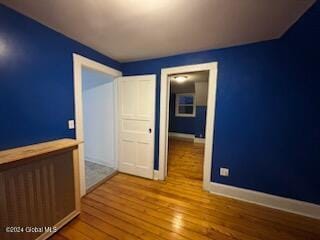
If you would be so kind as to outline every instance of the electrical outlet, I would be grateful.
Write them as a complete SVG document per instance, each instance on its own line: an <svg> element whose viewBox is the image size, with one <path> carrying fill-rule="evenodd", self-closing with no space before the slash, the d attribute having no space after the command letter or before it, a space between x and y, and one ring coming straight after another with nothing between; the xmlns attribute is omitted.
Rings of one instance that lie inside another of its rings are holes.
<svg viewBox="0 0 320 240"><path fill-rule="evenodd" d="M74 120L68 120L68 128L70 129L74 129L75 128L75 124Z"/></svg>
<svg viewBox="0 0 320 240"><path fill-rule="evenodd" d="M229 169L227 168L220 168L220 176L229 176Z"/></svg>

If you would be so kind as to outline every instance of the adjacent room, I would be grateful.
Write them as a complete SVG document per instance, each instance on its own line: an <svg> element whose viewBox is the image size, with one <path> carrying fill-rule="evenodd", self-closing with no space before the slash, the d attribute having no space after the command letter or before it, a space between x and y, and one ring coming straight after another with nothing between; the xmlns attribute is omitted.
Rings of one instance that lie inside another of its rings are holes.
<svg viewBox="0 0 320 240"><path fill-rule="evenodd" d="M320 240L320 234L320 77L320 2L315 0L105 0L88 1L84 0L0 0L0 240L214 240Z"/></svg>
<svg viewBox="0 0 320 240"><path fill-rule="evenodd" d="M169 120L168 145L168 176L178 175L189 180L200 181L202 182L203 178L203 167L205 143L206 115L208 92L209 71L198 71L196 72L182 73L169 76L170 80Z"/></svg>
<svg viewBox="0 0 320 240"><path fill-rule="evenodd" d="M84 147L85 173L86 191L90 191L90 189L105 180L114 173L116 166L114 148L115 143L114 128L115 125L114 120L115 120L114 81L113 77L103 73L87 68L82 68L82 95L83 117Z"/></svg>

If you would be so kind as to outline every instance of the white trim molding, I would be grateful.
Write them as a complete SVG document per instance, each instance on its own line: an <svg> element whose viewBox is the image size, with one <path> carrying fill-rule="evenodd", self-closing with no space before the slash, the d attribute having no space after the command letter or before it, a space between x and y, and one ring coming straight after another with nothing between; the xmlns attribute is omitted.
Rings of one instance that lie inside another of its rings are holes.
<svg viewBox="0 0 320 240"><path fill-rule="evenodd" d="M180 138L190 139L194 140L195 136L192 134L181 133L173 132L169 132L168 135L169 137L173 137Z"/></svg>
<svg viewBox="0 0 320 240"><path fill-rule="evenodd" d="M236 187L231 186L223 184L211 182L209 190L211 193L228 197L248 202L268 207L280 210L297 214L317 219L320 219L320 205L315 204L283 197L273 195L252 190Z"/></svg>
<svg viewBox="0 0 320 240"><path fill-rule="evenodd" d="M82 68L85 67L104 73L110 75L114 78L122 76L122 72L119 71L87 58L74 53L73 54L73 63L74 85L74 93L75 111L76 133L76 139L82 142L84 141L83 118L83 111L82 90ZM84 152L84 143L80 144L78 149L79 153L79 166L80 188L80 195L84 196L86 192L85 185L85 175ZM115 107L117 106L116 97L116 91L115 94ZM115 154L116 165L117 163L117 151ZM115 139L117 136L117 129L115 129ZM117 114L115 112L115 122L117 122L117 117L116 119ZM117 143L116 138L114 143ZM117 109L114 110L117 111ZM117 149L117 147L114 148Z"/></svg>
<svg viewBox="0 0 320 240"><path fill-rule="evenodd" d="M207 113L206 122L206 130L205 149L203 171L203 186L204 190L209 190L209 187L211 179L212 153L213 142L215 113L216 93L217 80L218 64L217 62L212 62L208 63L174 67L161 69L161 81L160 104L160 119L159 142L159 179L164 180L167 175L167 167L168 145L168 137L169 115L169 108L170 86L168 77L172 74L176 74L188 72L205 71L209 71L208 88Z"/></svg>
<svg viewBox="0 0 320 240"><path fill-rule="evenodd" d="M153 180L159 180L159 171L158 170L154 170L153 176Z"/></svg>
<svg viewBox="0 0 320 240"><path fill-rule="evenodd" d="M198 143L205 144L205 138L200 138L194 137L194 143Z"/></svg>

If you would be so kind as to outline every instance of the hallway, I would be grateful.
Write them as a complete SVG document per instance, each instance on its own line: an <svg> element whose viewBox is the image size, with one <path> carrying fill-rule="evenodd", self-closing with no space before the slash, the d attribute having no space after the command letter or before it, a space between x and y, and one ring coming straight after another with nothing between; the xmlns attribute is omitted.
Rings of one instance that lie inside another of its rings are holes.
<svg viewBox="0 0 320 240"><path fill-rule="evenodd" d="M177 139L178 138L169 138L168 159L168 176L170 177L183 178L187 178L188 180L192 180L196 182L198 181L202 182L203 176L203 171L204 149L204 144L196 144L190 141Z"/></svg>
<svg viewBox="0 0 320 240"><path fill-rule="evenodd" d="M80 216L75 219L51 238L57 240L66 239L89 240L112 239L179 240L233 240L237 239L246 240L292 240L319 239L320 234L319 221L288 213L212 194L202 191L202 173L203 145L194 144L190 142L184 142L177 140L170 140L169 156L168 177L165 182L149 180L124 174L118 174L87 195L82 200L82 208Z"/></svg>

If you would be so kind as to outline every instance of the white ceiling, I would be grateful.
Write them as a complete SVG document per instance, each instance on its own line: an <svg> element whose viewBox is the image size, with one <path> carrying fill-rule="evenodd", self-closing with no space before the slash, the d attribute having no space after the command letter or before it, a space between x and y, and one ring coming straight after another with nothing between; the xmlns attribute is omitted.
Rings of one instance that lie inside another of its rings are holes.
<svg viewBox="0 0 320 240"><path fill-rule="evenodd" d="M316 0L93 0L9 0L0 0L0 2L92 48L121 62L152 58L202 50L221 48L274 39L281 37L294 22L313 4Z"/></svg>

